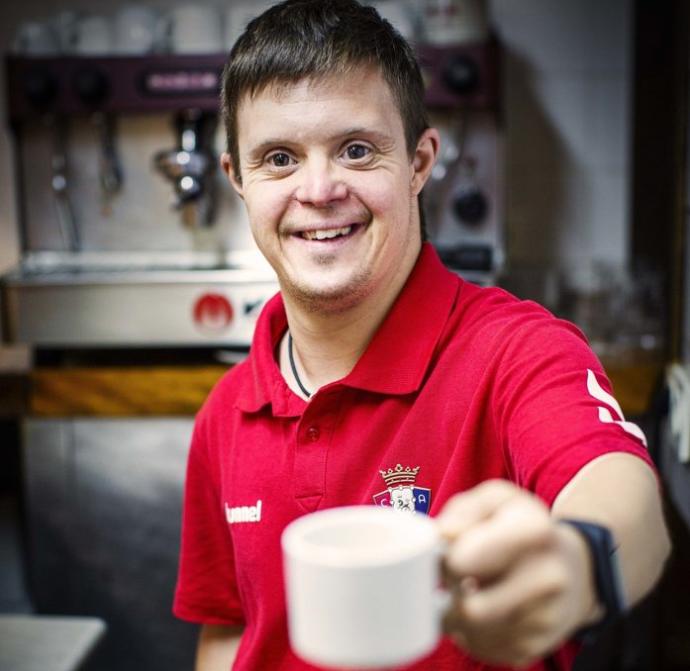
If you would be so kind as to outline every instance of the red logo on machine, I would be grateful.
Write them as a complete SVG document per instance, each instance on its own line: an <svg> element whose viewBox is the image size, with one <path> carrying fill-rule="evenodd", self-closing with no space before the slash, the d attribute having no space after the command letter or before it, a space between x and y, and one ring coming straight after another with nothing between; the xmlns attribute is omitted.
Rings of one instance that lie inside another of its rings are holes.
<svg viewBox="0 0 690 671"><path fill-rule="evenodd" d="M200 297L196 302L193 309L193 316L195 324L204 332L215 333L219 333L227 329L231 323L233 318L233 309L228 299L221 294L207 293Z"/></svg>

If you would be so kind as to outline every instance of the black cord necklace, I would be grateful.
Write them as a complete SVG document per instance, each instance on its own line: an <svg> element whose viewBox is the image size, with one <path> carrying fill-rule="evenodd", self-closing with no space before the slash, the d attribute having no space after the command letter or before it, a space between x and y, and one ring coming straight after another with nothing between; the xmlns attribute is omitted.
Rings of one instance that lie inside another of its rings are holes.
<svg viewBox="0 0 690 671"><path fill-rule="evenodd" d="M304 386L301 381L297 371L294 359L293 350L293 342L292 337L290 332L288 330L288 355L292 373L296 382L300 389L305 395L308 398L310 398L311 394Z"/></svg>

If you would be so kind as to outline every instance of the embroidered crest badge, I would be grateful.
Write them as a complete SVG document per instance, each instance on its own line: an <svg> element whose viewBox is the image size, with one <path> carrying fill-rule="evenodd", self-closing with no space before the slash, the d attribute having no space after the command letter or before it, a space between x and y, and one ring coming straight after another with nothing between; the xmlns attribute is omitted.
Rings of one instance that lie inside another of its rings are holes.
<svg viewBox="0 0 690 671"><path fill-rule="evenodd" d="M431 500L431 489L415 485L420 466L412 468L409 466L403 467L400 463L393 468L379 471L388 489L373 495L374 504L381 506L390 506L398 511L410 513L421 513L428 514Z"/></svg>

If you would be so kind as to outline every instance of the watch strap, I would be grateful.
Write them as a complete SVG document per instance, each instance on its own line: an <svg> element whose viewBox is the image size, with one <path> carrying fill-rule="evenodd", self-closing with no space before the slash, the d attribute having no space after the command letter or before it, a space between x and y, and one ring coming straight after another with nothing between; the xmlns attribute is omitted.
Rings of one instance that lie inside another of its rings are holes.
<svg viewBox="0 0 690 671"><path fill-rule="evenodd" d="M604 609L604 614L599 621L578 631L576 637L580 639L589 639L596 635L613 621L620 617L626 611L616 552L617 548L612 534L608 528L599 524L573 519L562 519L558 521L569 525L579 532L587 544L592 562L592 567L597 599Z"/></svg>

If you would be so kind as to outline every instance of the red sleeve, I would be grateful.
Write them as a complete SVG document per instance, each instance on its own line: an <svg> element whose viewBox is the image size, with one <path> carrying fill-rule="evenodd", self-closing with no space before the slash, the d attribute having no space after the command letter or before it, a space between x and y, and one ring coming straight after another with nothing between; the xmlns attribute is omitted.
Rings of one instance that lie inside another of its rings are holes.
<svg viewBox="0 0 690 671"><path fill-rule="evenodd" d="M214 477L214 473L209 460L203 419L201 414L195 425L187 466L182 525L182 535L178 577L173 608L174 614L181 619L206 624L221 624L236 625L244 623L242 608L236 586L234 556L231 537L224 516L218 476Z"/></svg>
<svg viewBox="0 0 690 671"><path fill-rule="evenodd" d="M651 465L644 435L637 425L627 422L612 394L611 385L599 361L578 329L571 324L548 316L528 321L515 331L505 351L497 381L496 423L515 481L523 487L537 494L550 505L561 490L582 467L597 457L610 452L624 452L636 455Z"/></svg>

